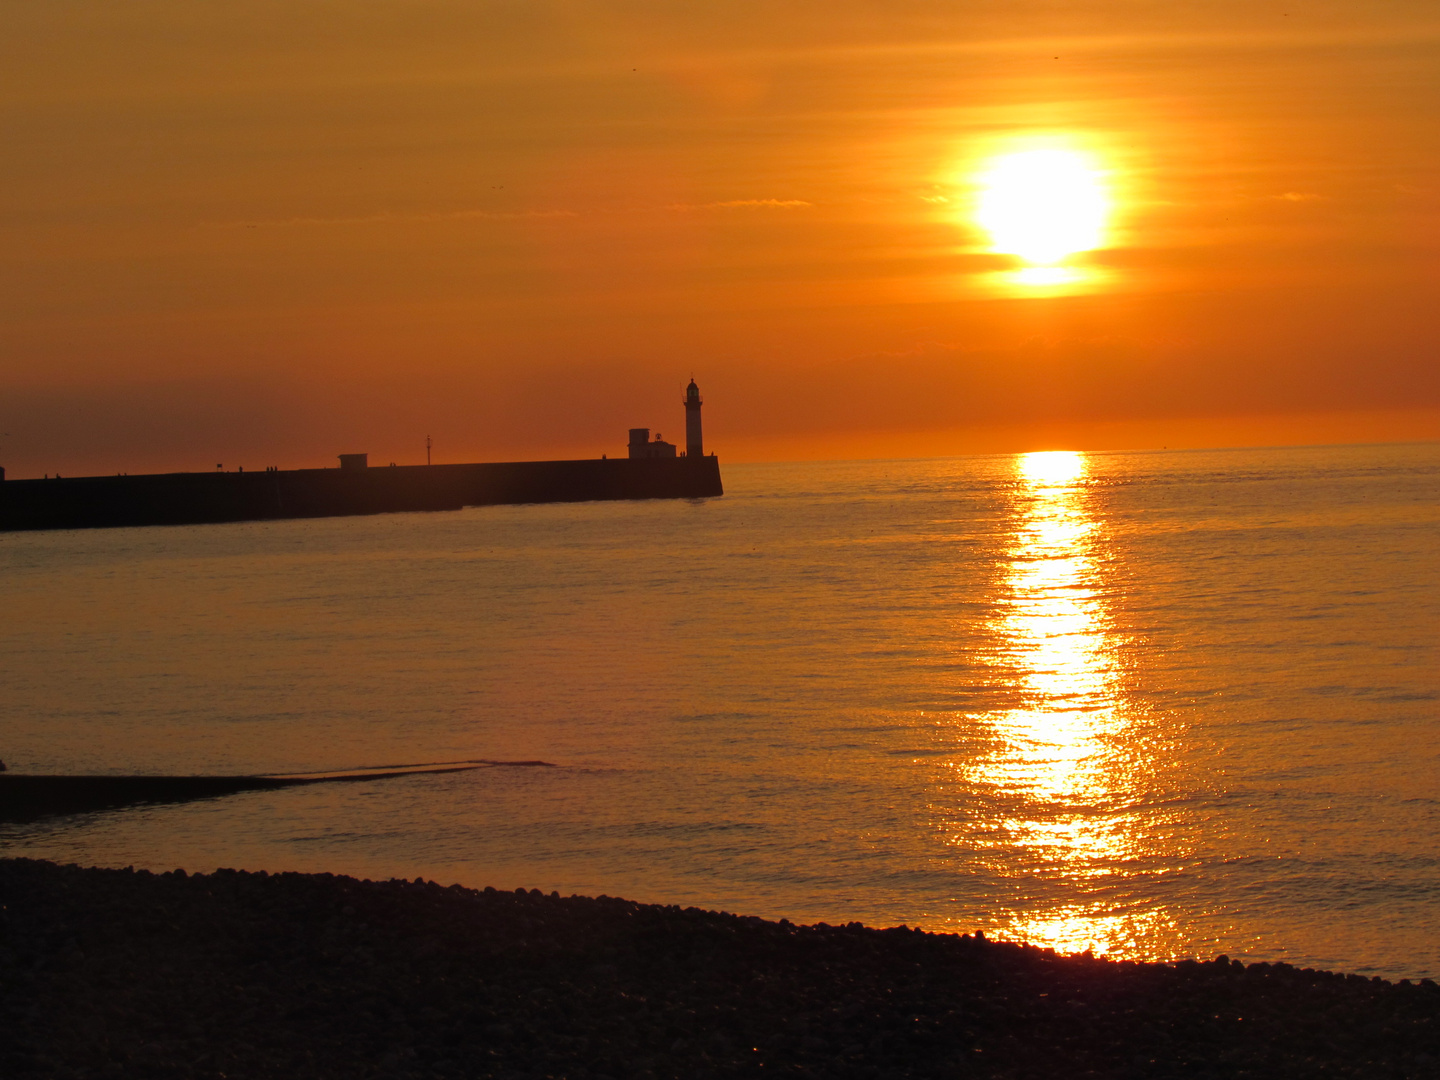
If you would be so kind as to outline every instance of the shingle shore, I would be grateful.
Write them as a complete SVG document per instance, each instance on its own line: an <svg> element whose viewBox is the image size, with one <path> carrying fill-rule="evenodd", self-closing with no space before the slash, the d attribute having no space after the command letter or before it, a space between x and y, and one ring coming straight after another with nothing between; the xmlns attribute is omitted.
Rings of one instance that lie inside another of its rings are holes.
<svg viewBox="0 0 1440 1080"><path fill-rule="evenodd" d="M222 870L210 875L79 868L23 859L0 859L0 1075L11 1077L532 1077L579 1078L783 1076L846 1077L1440 1077L1440 988L1234 961L1141 964L1062 956L1038 948L895 928L810 926L614 899L471 890L428 883Z"/></svg>

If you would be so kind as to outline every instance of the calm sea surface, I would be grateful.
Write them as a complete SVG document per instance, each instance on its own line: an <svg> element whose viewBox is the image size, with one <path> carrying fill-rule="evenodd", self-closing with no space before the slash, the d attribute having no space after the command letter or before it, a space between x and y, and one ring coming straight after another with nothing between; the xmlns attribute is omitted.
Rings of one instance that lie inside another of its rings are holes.
<svg viewBox="0 0 1440 1080"><path fill-rule="evenodd" d="M795 919L961 929L1130 958L1226 954L1397 977L1440 976L1440 445L728 466L724 499L486 508L457 512L220 526L0 534L0 757L20 772L270 772L475 758L550 761L556 768L511 768L307 788L79 817L0 831L0 852L91 864L310 870L621 896Z"/></svg>

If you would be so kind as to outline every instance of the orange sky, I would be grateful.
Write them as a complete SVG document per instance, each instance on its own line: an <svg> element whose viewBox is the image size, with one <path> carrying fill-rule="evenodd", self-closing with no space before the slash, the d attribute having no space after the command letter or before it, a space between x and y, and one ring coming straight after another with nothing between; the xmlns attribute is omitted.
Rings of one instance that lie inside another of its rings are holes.
<svg viewBox="0 0 1440 1080"><path fill-rule="evenodd" d="M1058 447L1107 448L1440 438L1440 11L1432 3L1097 0L554 3L536 0L203 4L179 1L4 3L0 282L0 455L12 475L330 464L341 450L414 463L433 434L437 461L620 454L630 425L681 433L680 388L693 373L705 391L707 443L725 459L923 455ZM1039 135L1078 141L1104 166L1116 205L1105 247L1074 258L1080 282L1050 291L1016 286L968 214L983 161L1013 140Z"/></svg>

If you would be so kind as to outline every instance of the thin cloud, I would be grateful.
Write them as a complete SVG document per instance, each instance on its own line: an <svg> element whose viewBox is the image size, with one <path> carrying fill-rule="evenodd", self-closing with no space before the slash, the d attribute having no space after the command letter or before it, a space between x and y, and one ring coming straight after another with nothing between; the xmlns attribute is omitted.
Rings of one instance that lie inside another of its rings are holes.
<svg viewBox="0 0 1440 1080"><path fill-rule="evenodd" d="M206 227L228 229L265 228L325 227L474 220L492 220L499 221L576 218L598 214L652 213L658 211L681 212L718 209L790 209L811 208L814 204L805 200L768 198L726 200L700 204L673 203L663 207L610 208L586 212L566 209L553 209L518 211L461 210L436 213L384 213L365 215L327 217L317 216L297 216L283 219L239 220L203 223Z"/></svg>
<svg viewBox="0 0 1440 1080"><path fill-rule="evenodd" d="M395 223L452 221L459 220L512 220L579 217L579 212L571 210L549 209L540 210L505 212L473 210L465 210L437 213L385 213L368 215L337 217L299 216L281 219L213 222L204 223L207 227L232 229L245 228L275 228L317 226L338 226Z"/></svg>
<svg viewBox="0 0 1440 1080"><path fill-rule="evenodd" d="M811 208L814 204L804 200L786 199L743 199L719 201L701 204L672 204L667 208L676 211L741 208L780 209Z"/></svg>

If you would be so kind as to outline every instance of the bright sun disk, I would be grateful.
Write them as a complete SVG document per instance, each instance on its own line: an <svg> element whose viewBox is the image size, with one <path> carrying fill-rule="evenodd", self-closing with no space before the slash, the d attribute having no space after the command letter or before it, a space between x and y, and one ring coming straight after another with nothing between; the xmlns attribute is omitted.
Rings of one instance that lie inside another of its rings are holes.
<svg viewBox="0 0 1440 1080"><path fill-rule="evenodd" d="M1058 149L1037 149L1010 154L995 159L981 178L976 220L990 235L994 251L1018 256L1033 266L1052 267L1074 253L1101 247L1111 202L1101 173L1089 157L1074 151Z"/></svg>

